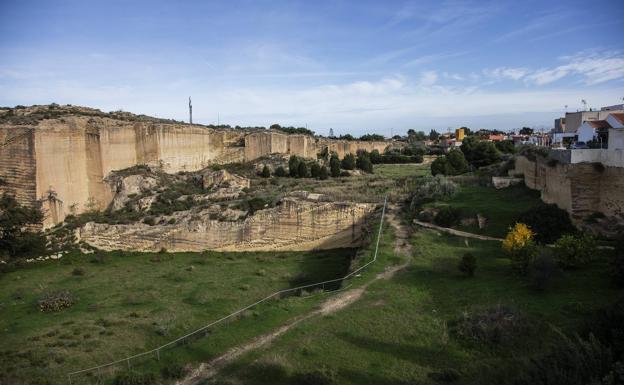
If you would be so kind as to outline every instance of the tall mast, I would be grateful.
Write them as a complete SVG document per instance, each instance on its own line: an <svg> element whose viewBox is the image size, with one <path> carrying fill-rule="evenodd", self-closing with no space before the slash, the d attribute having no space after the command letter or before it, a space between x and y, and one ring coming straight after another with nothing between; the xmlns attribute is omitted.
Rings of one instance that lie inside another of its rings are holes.
<svg viewBox="0 0 624 385"><path fill-rule="evenodd" d="M189 123L191 124L193 123L192 118L192 107L191 98L189 95Z"/></svg>

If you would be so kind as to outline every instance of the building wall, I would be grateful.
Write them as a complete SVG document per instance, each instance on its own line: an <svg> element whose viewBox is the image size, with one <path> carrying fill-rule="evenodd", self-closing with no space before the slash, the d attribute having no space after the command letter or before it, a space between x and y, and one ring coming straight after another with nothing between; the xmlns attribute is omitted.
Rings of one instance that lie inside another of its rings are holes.
<svg viewBox="0 0 624 385"><path fill-rule="evenodd" d="M580 218L590 215L595 212L600 212L609 217L616 217L620 208L624 207L624 168L620 167L606 166L601 167L591 163L585 163L567 164L559 162L553 163L546 159L538 157L534 162L522 156L516 156L514 174L523 174L526 186L541 191L542 200L547 203L553 203L568 212L576 218Z"/></svg>

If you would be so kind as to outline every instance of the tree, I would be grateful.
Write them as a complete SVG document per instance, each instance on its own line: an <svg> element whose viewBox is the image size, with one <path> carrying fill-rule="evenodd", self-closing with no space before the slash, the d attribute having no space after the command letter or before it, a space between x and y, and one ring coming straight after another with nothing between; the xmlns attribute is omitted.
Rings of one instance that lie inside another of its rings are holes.
<svg viewBox="0 0 624 385"><path fill-rule="evenodd" d="M319 173L319 178L320 180L324 180L328 179L329 173L327 167L321 165Z"/></svg>
<svg viewBox="0 0 624 385"><path fill-rule="evenodd" d="M565 234L571 234L577 232L570 219L569 215L566 211L559 208L553 204L541 204L524 212L517 217L517 222L523 223L530 227L534 233L534 238L536 242L544 244L549 244L554 242Z"/></svg>
<svg viewBox="0 0 624 385"><path fill-rule="evenodd" d="M438 140L438 139L440 135L436 130L432 129L429 134L429 139L433 141Z"/></svg>
<svg viewBox="0 0 624 385"><path fill-rule="evenodd" d="M463 273L470 277L474 276L474 273L477 267L476 258L471 253L467 253L465 254L464 254L458 265L458 270Z"/></svg>
<svg viewBox="0 0 624 385"><path fill-rule="evenodd" d="M340 161L338 157L335 153L333 153L330 158L330 172L332 177L339 177L341 172L340 167Z"/></svg>
<svg viewBox="0 0 624 385"><path fill-rule="evenodd" d="M468 162L476 168L492 164L500 160L501 156L500 152L492 142L482 141L473 136L473 137L465 137L460 148Z"/></svg>
<svg viewBox="0 0 624 385"><path fill-rule="evenodd" d="M431 172L433 176L439 175L451 175L452 173L452 168L449 163L446 157L446 156L443 155L435 159L431 164Z"/></svg>
<svg viewBox="0 0 624 385"><path fill-rule="evenodd" d="M355 169L356 165L356 160L354 155L349 153L347 154L346 154L342 161L341 167L346 170L351 170Z"/></svg>
<svg viewBox="0 0 624 385"><path fill-rule="evenodd" d="M292 155L289 159L289 164L288 162L289 169L289 173L291 177L297 177L298 175L298 169L300 161L298 157L294 155Z"/></svg>
<svg viewBox="0 0 624 385"><path fill-rule="evenodd" d="M269 129L276 130L281 130L282 127L278 124L272 124L269 128Z"/></svg>
<svg viewBox="0 0 624 385"><path fill-rule="evenodd" d="M298 165L297 172L297 176L300 178L305 178L309 177L309 173L308 168L305 162L304 161L300 161Z"/></svg>
<svg viewBox="0 0 624 385"><path fill-rule="evenodd" d="M555 244L554 253L557 263L564 269L575 269L587 264L591 261L596 251L596 241L591 235L583 234L578 236L570 235L563 235Z"/></svg>
<svg viewBox="0 0 624 385"><path fill-rule="evenodd" d="M277 167L274 173L275 176L280 177L284 177L288 175L286 172L286 171L283 166L281 166L281 165Z"/></svg>
<svg viewBox="0 0 624 385"><path fill-rule="evenodd" d="M376 134L365 134L360 137L359 140L366 141L384 141L385 139L386 138L382 135Z"/></svg>
<svg viewBox="0 0 624 385"><path fill-rule="evenodd" d="M527 127L522 127L519 132L520 135L527 135L529 136L533 134L534 132L535 131L531 128Z"/></svg>
<svg viewBox="0 0 624 385"><path fill-rule="evenodd" d="M495 142L495 145L498 150L504 153L507 153L512 154L516 152L516 148L511 140L502 140L504 141Z"/></svg>
<svg viewBox="0 0 624 385"><path fill-rule="evenodd" d="M261 177L265 178L269 178L271 174L268 165L264 165L264 166L261 172Z"/></svg>
<svg viewBox="0 0 624 385"><path fill-rule="evenodd" d="M357 164L357 168L358 168L368 173L373 173L373 165L368 154L369 153L363 153L359 156L358 156L356 164Z"/></svg>
<svg viewBox="0 0 624 385"><path fill-rule="evenodd" d="M28 207L20 205L12 195L5 193L0 198L0 257L4 253L11 258L43 255L46 251L46 238L39 232L31 230L33 226L41 225L44 218L41 210L37 207Z"/></svg>
<svg viewBox="0 0 624 385"><path fill-rule="evenodd" d="M503 249L510 255L512 261L521 274L525 275L528 273L528 269L533 260L536 251L533 240L533 233L529 227L522 223L516 223L514 227L510 230L502 244Z"/></svg>
<svg viewBox="0 0 624 385"><path fill-rule="evenodd" d="M335 137L334 133L333 128L331 128L329 129L329 133L328 137L330 138L334 138Z"/></svg>
<svg viewBox="0 0 624 385"><path fill-rule="evenodd" d="M373 164L377 164L382 162L382 156L377 149L375 149L371 151L370 155L370 159Z"/></svg>
<svg viewBox="0 0 624 385"><path fill-rule="evenodd" d="M310 174L312 178L318 178L320 174L320 167L318 163L317 162L313 162L310 168Z"/></svg>
<svg viewBox="0 0 624 385"><path fill-rule="evenodd" d="M462 174L468 170L468 163L465 158L463 153L459 150L454 149L449 152L446 157L450 166L452 167L454 175Z"/></svg>

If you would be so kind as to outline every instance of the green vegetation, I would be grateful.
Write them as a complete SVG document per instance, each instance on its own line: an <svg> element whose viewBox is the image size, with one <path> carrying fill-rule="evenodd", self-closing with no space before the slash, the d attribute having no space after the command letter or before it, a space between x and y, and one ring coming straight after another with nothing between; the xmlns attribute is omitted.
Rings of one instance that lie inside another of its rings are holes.
<svg viewBox="0 0 624 385"><path fill-rule="evenodd" d="M462 174L468 171L468 164L462 152L458 150L452 150L446 155L440 156L433 161L431 165L431 172L434 176L439 174L444 175L457 175Z"/></svg>
<svg viewBox="0 0 624 385"><path fill-rule="evenodd" d="M528 225L531 230L535 233L535 240L539 243L549 244L554 242L563 235L576 233L576 229L573 225L567 212L559 208L553 204L546 204L542 203L523 212L517 217L517 221Z"/></svg>
<svg viewBox="0 0 624 385"><path fill-rule="evenodd" d="M32 227L42 224L43 219L43 214L39 208L35 207L26 207L19 204L13 196L3 193L0 197L0 258L13 258L29 256L40 256L46 254L46 239L38 232L33 231Z"/></svg>
<svg viewBox="0 0 624 385"><path fill-rule="evenodd" d="M474 136L470 136L465 138L462 142L461 149L468 163L477 168L490 165L498 162L501 158L501 153L493 142L483 141Z"/></svg>
<svg viewBox="0 0 624 385"><path fill-rule="evenodd" d="M0 383L65 384L67 372L103 363L157 346L219 318L276 290L344 276L355 253L351 248L328 251L309 252L199 253L103 253L67 256L59 261L39 263L4 275L0 281L0 337L3 342L0 352ZM162 358L168 362L175 357L183 362L205 359L277 326L316 303L314 299L291 297L271 302L211 331L209 336L196 341L186 347L162 352ZM151 362L146 370L157 373L161 369ZM82 377L74 383L84 384L89 377ZM83 274L74 274L75 269L82 269ZM124 381L126 374L122 374L117 381Z"/></svg>
<svg viewBox="0 0 624 385"><path fill-rule="evenodd" d="M268 346L248 353L223 370L218 381L230 381L234 384L292 384L293 378L322 368L338 384L437 384L448 379L463 384L510 384L522 379L521 384L531 384L530 379L543 378L545 371L553 375L555 362L563 363L551 357L566 345L567 336L582 329L589 315L617 298L619 292L610 286L606 256L603 252L585 270L567 271L554 282L547 293L536 292L525 280L513 274L509 261L500 250L500 243L465 239L424 230L414 233L412 240L414 255L409 267L400 271L392 280L381 280L369 286L365 295L357 302L336 314L304 321ZM457 270L458 263L467 252L473 255L479 268L477 276L465 280ZM580 361L572 361L579 371L599 373ZM522 376L530 372L537 373L528 380ZM539 362L548 363L546 370L540 369ZM270 374L260 368L272 367ZM607 335L599 340L614 339ZM531 359L539 360L535 367Z"/></svg>
<svg viewBox="0 0 624 385"><path fill-rule="evenodd" d="M509 229L513 225L520 214L531 208L541 205L541 201L539 197L539 192L529 189L523 186L513 186L508 188L497 190L491 187L477 186L462 186L459 192L447 201L428 204L424 207L435 207L439 208L448 205L461 210L464 217L475 217L478 213L486 218L486 225L482 230L475 224L459 225L458 229L470 232L503 238Z"/></svg>

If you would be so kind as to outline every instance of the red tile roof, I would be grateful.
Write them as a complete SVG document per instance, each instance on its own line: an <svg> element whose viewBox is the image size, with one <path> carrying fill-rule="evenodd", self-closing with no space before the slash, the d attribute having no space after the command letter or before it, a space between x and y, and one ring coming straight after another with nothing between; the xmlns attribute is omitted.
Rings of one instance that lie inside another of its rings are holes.
<svg viewBox="0 0 624 385"><path fill-rule="evenodd" d="M609 114L612 116L621 123L624 124L624 113L611 113L613 114Z"/></svg>

